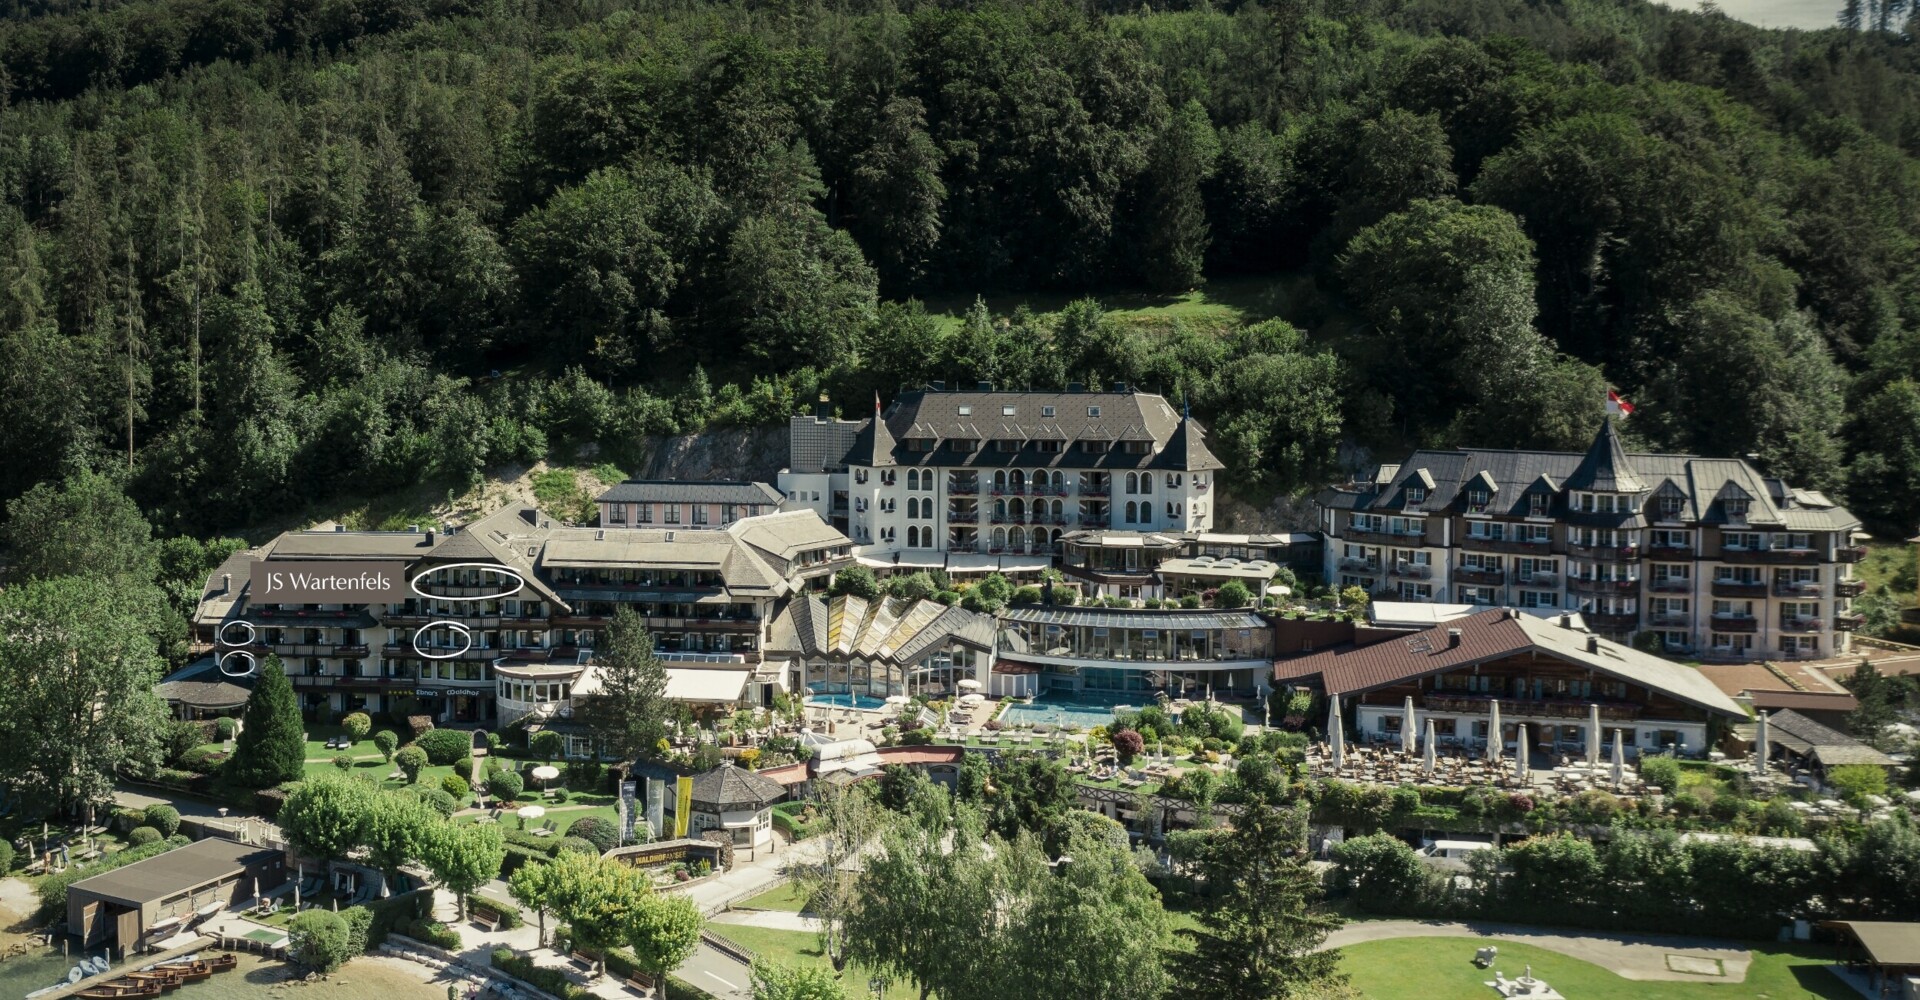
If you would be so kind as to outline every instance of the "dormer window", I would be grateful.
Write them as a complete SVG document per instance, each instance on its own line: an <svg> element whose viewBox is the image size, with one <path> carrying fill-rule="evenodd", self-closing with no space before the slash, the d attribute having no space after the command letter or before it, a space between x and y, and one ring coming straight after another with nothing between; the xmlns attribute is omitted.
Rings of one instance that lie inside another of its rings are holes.
<svg viewBox="0 0 1920 1000"><path fill-rule="evenodd" d="M1149 454L1153 442L1145 440L1128 440L1123 443L1123 451L1128 454Z"/></svg>
<svg viewBox="0 0 1920 1000"><path fill-rule="evenodd" d="M1538 517L1547 516L1550 504L1550 498L1547 494L1536 492L1529 494L1529 516Z"/></svg>
<svg viewBox="0 0 1920 1000"><path fill-rule="evenodd" d="M1014 439L996 439L994 443L996 451L1004 453L1013 453L1021 450L1022 442Z"/></svg>
<svg viewBox="0 0 1920 1000"><path fill-rule="evenodd" d="M1055 407L1049 405L1042 407L1042 416L1050 418L1055 416Z"/></svg>
<svg viewBox="0 0 1920 1000"><path fill-rule="evenodd" d="M953 439L949 441L950 447L957 451L965 453L970 453L977 450L979 445L978 439Z"/></svg>
<svg viewBox="0 0 1920 1000"><path fill-rule="evenodd" d="M1110 442L1103 440L1082 440L1081 445L1084 452L1097 454L1109 452Z"/></svg>
<svg viewBox="0 0 1920 1000"><path fill-rule="evenodd" d="M1406 491L1406 499L1407 505L1411 506L1423 504L1427 498L1427 489L1423 486L1409 486Z"/></svg>
<svg viewBox="0 0 1920 1000"><path fill-rule="evenodd" d="M905 439L905 444L908 451L917 452L930 452L934 449L936 439L920 437Z"/></svg>
<svg viewBox="0 0 1920 1000"><path fill-rule="evenodd" d="M1750 501L1745 498L1729 498L1723 501L1725 512L1729 520L1744 520L1748 513Z"/></svg>
<svg viewBox="0 0 1920 1000"><path fill-rule="evenodd" d="M1009 404L1010 405L1002 405L1002 416L1012 416L1016 415L1017 406Z"/></svg>
<svg viewBox="0 0 1920 1000"><path fill-rule="evenodd" d="M1090 417L1099 417L1101 414L1101 408L1098 406L1087 406L1087 415Z"/></svg>
<svg viewBox="0 0 1920 1000"><path fill-rule="evenodd" d="M1682 513L1685 503L1685 497L1671 494L1666 494L1658 498L1658 510L1662 519L1678 519Z"/></svg>
<svg viewBox="0 0 1920 1000"><path fill-rule="evenodd" d="M1490 492L1483 488L1474 488L1467 492L1468 509L1475 512L1484 512L1490 504Z"/></svg>
<svg viewBox="0 0 1920 1000"><path fill-rule="evenodd" d="M969 405L961 405L957 407L957 412L959 416L970 416L972 411L971 406Z"/></svg>

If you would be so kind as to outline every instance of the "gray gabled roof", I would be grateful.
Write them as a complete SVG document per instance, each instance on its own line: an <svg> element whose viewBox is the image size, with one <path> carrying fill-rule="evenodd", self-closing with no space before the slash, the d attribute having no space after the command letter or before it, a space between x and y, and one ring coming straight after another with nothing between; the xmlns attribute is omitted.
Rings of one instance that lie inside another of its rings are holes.
<svg viewBox="0 0 1920 1000"><path fill-rule="evenodd" d="M999 391L983 388L972 391L921 390L902 393L877 421L869 421L859 430L847 459L853 465L910 465L1003 467L1132 468L1201 471L1224 467L1205 445L1203 427L1190 419L1185 420L1160 395L1131 391ZM1057 451L1042 451L1042 442L1114 441L1111 450L1093 453L1069 444ZM909 451L898 442L912 438L932 439L937 445L930 451ZM1146 440L1153 445L1145 454L1128 453L1120 443ZM991 444L993 440L1021 441L1018 451L1002 451ZM955 441L979 442L977 449L964 451L947 445Z"/></svg>
<svg viewBox="0 0 1920 1000"><path fill-rule="evenodd" d="M783 498L778 491L766 483L745 481L694 481L629 479L609 488L596 499L600 503L664 503L778 505Z"/></svg>
<svg viewBox="0 0 1920 1000"><path fill-rule="evenodd" d="M1648 487L1635 473L1612 420L1604 417L1600 431L1580 463L1564 483L1565 488L1576 490L1621 493L1644 493Z"/></svg>

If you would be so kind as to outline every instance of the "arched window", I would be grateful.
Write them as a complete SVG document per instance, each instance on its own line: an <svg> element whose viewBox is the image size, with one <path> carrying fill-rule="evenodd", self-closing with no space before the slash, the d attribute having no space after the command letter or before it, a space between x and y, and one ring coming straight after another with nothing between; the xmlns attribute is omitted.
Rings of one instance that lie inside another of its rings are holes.
<svg viewBox="0 0 1920 1000"><path fill-rule="evenodd" d="M1063 519L1063 501L1056 499L1051 502L1051 516L1057 520Z"/></svg>
<svg viewBox="0 0 1920 1000"><path fill-rule="evenodd" d="M995 550L1004 549L1006 545L1007 538L1006 529L1002 528L994 528L992 534L992 546Z"/></svg>
<svg viewBox="0 0 1920 1000"><path fill-rule="evenodd" d="M1005 470L996 470L993 477L993 488L996 490L1004 490L1007 486L1007 475Z"/></svg>
<svg viewBox="0 0 1920 1000"><path fill-rule="evenodd" d="M1026 547L1027 535L1024 528L1014 527L1009 531L1008 540L1009 547L1016 552L1024 552Z"/></svg>
<svg viewBox="0 0 1920 1000"><path fill-rule="evenodd" d="M1138 492L1138 474L1130 472L1126 477L1125 491L1129 494L1133 494ZM1132 520L1131 515L1127 520Z"/></svg>
<svg viewBox="0 0 1920 1000"><path fill-rule="evenodd" d="M1050 478L1048 472L1043 469L1033 471L1031 483L1037 488L1043 488L1050 486Z"/></svg>
<svg viewBox="0 0 1920 1000"><path fill-rule="evenodd" d="M920 489L921 477L919 470L910 470L908 478L908 487L911 491Z"/></svg>
<svg viewBox="0 0 1920 1000"><path fill-rule="evenodd" d="M1131 524L1136 522L1137 503L1130 501L1125 504L1124 523Z"/></svg>
<svg viewBox="0 0 1920 1000"><path fill-rule="evenodd" d="M1058 553L1061 549L1061 541L1062 531L1056 527L1049 532L1049 543L1051 550Z"/></svg>
<svg viewBox="0 0 1920 1000"><path fill-rule="evenodd" d="M1172 519L1178 519L1181 515L1181 505L1176 502L1169 502L1167 505L1167 516Z"/></svg>
<svg viewBox="0 0 1920 1000"><path fill-rule="evenodd" d="M917 518L918 514L918 499L910 497L908 502L907 513L908 518Z"/></svg>
<svg viewBox="0 0 1920 1000"><path fill-rule="evenodd" d="M1023 500L1019 499L1015 499L1008 502L1008 510L1010 518L1015 521L1021 521L1025 520L1026 506Z"/></svg>
<svg viewBox="0 0 1920 1000"><path fill-rule="evenodd" d="M994 516L998 519L1004 520L1008 513L1008 502L1004 499L996 499L994 502Z"/></svg>
<svg viewBox="0 0 1920 1000"><path fill-rule="evenodd" d="M1153 484L1154 478L1151 473L1141 475L1140 486L1140 493L1150 495L1153 491Z"/></svg>
<svg viewBox="0 0 1920 1000"><path fill-rule="evenodd" d="M918 528L910 525L906 537L906 544L908 548L917 547L918 539Z"/></svg>
<svg viewBox="0 0 1920 1000"><path fill-rule="evenodd" d="M1008 473L1008 478L1009 488L1017 491L1024 489L1025 481L1025 475L1022 470L1014 469Z"/></svg>

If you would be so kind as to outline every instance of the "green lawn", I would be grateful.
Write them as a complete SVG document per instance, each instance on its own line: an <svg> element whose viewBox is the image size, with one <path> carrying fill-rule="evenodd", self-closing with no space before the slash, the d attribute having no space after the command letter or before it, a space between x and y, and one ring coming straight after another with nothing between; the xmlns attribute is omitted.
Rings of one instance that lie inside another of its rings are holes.
<svg viewBox="0 0 1920 1000"><path fill-rule="evenodd" d="M1021 305L1041 314L1057 312L1073 300L1089 296L1102 303L1117 322L1149 330L1163 330L1177 319L1199 330L1222 332L1243 324L1279 315L1304 320L1324 307L1309 277L1302 275L1249 275L1210 279L1201 289L1179 294L1161 294L1132 289L1085 293L1036 292L986 296L987 308L996 316L1010 315ZM974 300L973 294L932 298L925 301L928 309L956 327Z"/></svg>
<svg viewBox="0 0 1920 1000"><path fill-rule="evenodd" d="M737 904L739 908L796 912L803 912L806 902L806 896L795 883L789 882Z"/></svg>
<svg viewBox="0 0 1920 1000"><path fill-rule="evenodd" d="M710 930L754 952L760 957L776 964L814 966L830 970L832 966L821 950L817 936L811 932L762 928L731 924L711 924ZM841 979L850 996L870 997L866 987L869 975L858 966L850 965ZM891 982L886 991L884 1000L919 1000L919 991L904 982Z"/></svg>
<svg viewBox="0 0 1920 1000"><path fill-rule="evenodd" d="M1705 977L1699 982L1639 981L1625 979L1604 968L1529 945L1499 939L1496 969L1510 978L1518 977L1530 963L1534 974L1565 996L1586 1000L1841 1000L1858 995L1823 967L1831 959L1820 949L1782 950L1778 945L1756 948L1744 983L1715 983ZM1489 943L1477 938L1405 938L1365 943L1343 948L1341 966L1361 993L1373 1000L1483 1000L1495 994L1484 984L1492 979L1494 970L1477 968L1471 961L1475 950Z"/></svg>

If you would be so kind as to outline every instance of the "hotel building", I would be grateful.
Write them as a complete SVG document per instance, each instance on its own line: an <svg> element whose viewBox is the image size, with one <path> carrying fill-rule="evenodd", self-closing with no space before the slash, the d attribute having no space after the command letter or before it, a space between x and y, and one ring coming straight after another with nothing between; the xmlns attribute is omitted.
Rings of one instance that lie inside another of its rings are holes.
<svg viewBox="0 0 1920 1000"><path fill-rule="evenodd" d="M1609 420L1585 454L1486 450L1418 451L1398 465L1383 465L1364 482L1323 492L1318 498L1326 544L1323 569L1328 581L1396 599L1580 612L1587 625L1610 639L1628 642L1648 633L1664 652L1720 660L1822 657L1846 652L1850 633L1864 622L1850 604L1863 590L1851 569L1866 553L1853 539L1861 523L1819 492L1798 489L1739 460L1627 453Z"/></svg>

